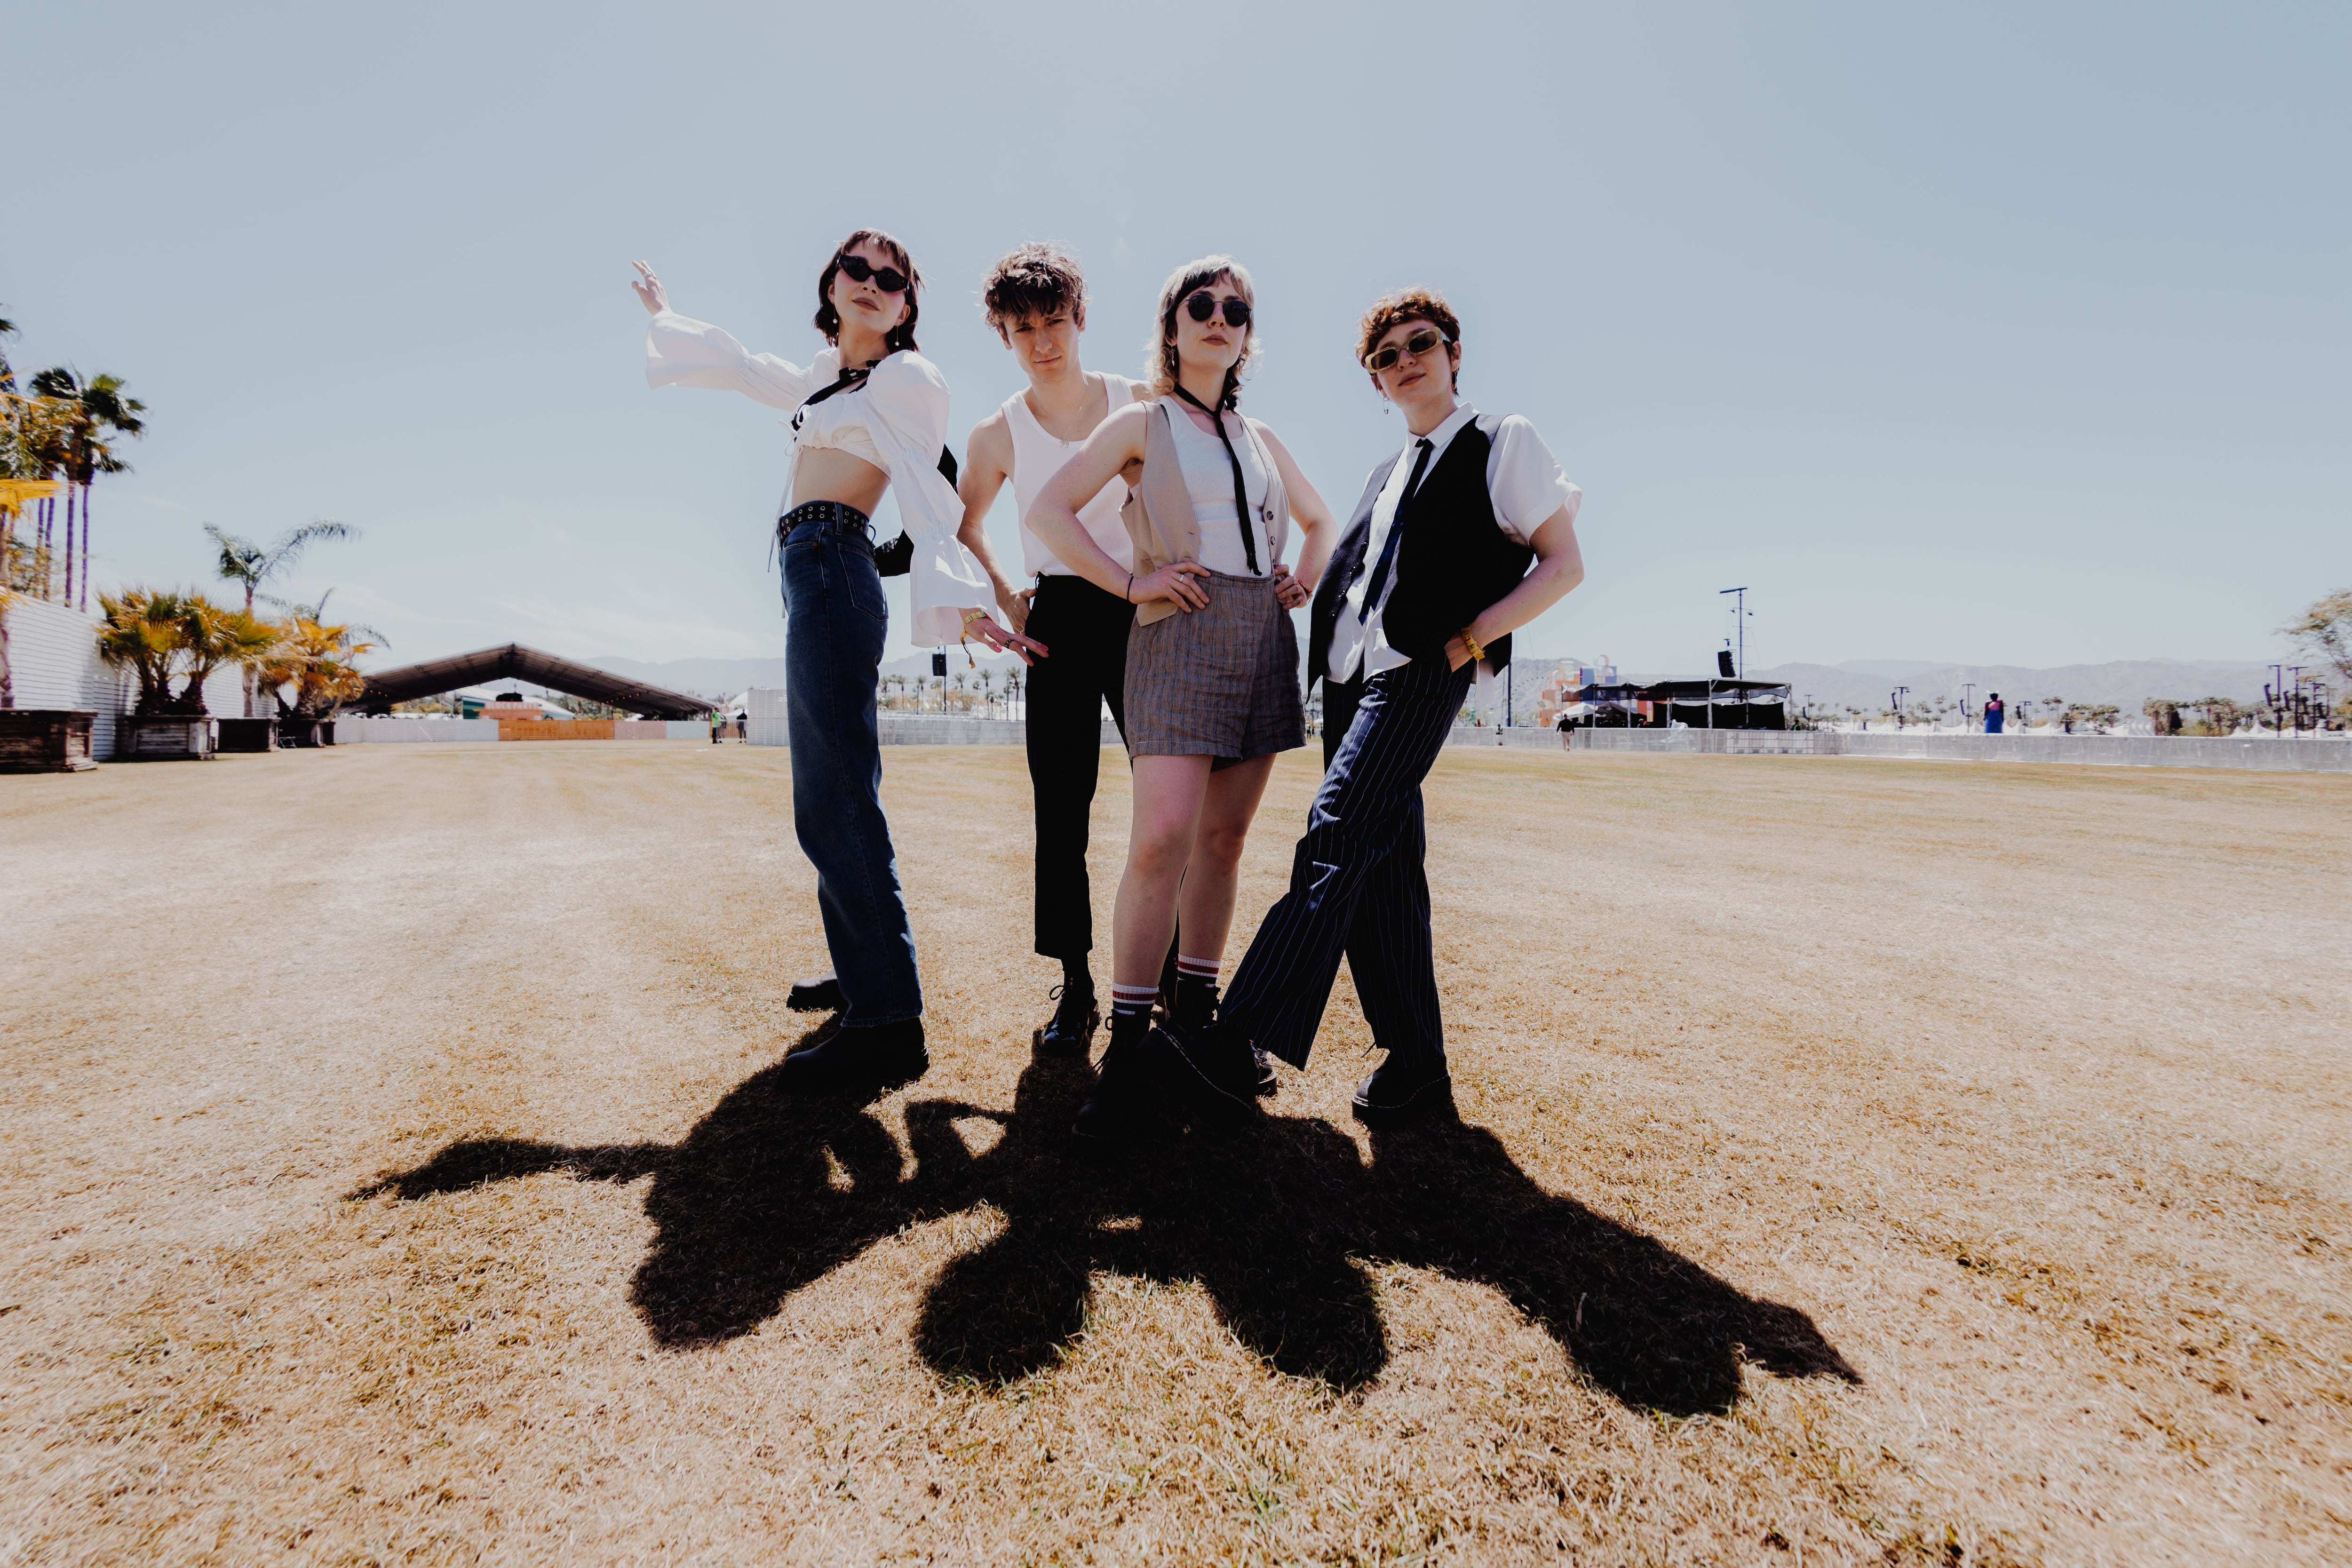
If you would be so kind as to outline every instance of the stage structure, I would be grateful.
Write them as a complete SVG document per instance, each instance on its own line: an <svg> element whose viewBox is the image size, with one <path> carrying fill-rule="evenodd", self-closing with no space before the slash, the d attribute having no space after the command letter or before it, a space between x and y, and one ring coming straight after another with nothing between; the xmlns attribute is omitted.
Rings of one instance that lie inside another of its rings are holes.
<svg viewBox="0 0 2352 1568"><path fill-rule="evenodd" d="M436 696L459 688L510 679L523 680L648 718L684 721L709 714L714 704L702 699L670 691L518 644L509 644L370 674L362 695L352 706L365 714L389 714L394 704Z"/></svg>
<svg viewBox="0 0 2352 1568"><path fill-rule="evenodd" d="M1714 678L1703 680L1661 681L1642 689L1642 698L1651 705L1655 726L1666 727L1678 722L1694 729L1786 730L1790 688L1784 684L1740 679Z"/></svg>

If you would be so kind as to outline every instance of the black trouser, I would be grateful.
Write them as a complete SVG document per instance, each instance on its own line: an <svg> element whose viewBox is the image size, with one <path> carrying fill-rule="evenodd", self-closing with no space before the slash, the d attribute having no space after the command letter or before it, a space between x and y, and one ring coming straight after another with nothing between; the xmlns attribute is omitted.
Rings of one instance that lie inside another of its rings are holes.
<svg viewBox="0 0 2352 1568"><path fill-rule="evenodd" d="M1360 683L1324 687L1326 773L1296 851L1290 889L1265 916L1226 994L1223 1016L1263 1048L1304 1068L1343 951L1375 1040L1397 1063L1444 1064L1442 1020L1434 976L1421 784L1434 763L1472 683L1472 667L1449 671L1441 661L1416 660Z"/></svg>
<svg viewBox="0 0 2352 1568"><path fill-rule="evenodd" d="M1050 650L1029 668L1026 746L1034 795L1035 830L1035 950L1041 956L1082 962L1093 946L1090 891L1087 866L1090 807L1097 789L1100 757L1100 712L1106 700L1124 738L1123 692L1128 640L1134 612L1132 605L1077 576L1053 574L1040 577L1025 632Z"/></svg>

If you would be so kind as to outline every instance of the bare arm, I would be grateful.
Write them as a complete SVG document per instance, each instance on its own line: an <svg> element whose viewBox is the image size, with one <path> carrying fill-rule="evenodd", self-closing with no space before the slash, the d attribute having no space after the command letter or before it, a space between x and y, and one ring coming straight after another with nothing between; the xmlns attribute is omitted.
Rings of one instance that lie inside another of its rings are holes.
<svg viewBox="0 0 2352 1568"><path fill-rule="evenodd" d="M1285 608L1297 608L1307 602L1326 568L1340 531L1331 510L1272 430L1262 425L1255 426L1274 457L1276 469L1288 496L1291 517L1300 525L1302 536L1298 564L1295 571L1277 565L1277 574L1286 576L1287 582L1277 585L1277 595Z"/></svg>
<svg viewBox="0 0 2352 1568"><path fill-rule="evenodd" d="M1001 410L973 428L957 487L963 510L957 538L971 552L990 578L996 602L1015 633L1024 633L1029 601L1003 574L992 552L985 531L985 519L1009 477L1013 458L1011 437Z"/></svg>
<svg viewBox="0 0 2352 1568"><path fill-rule="evenodd" d="M1165 597L1187 611L1206 605L1206 594L1188 579L1207 574L1197 563L1178 563L1144 575L1130 574L1098 546L1079 520L1077 510L1114 479L1139 471L1145 452L1148 405L1131 404L1111 413L1047 484L1029 510L1027 524L1062 562L1104 590L1138 604Z"/></svg>
<svg viewBox="0 0 2352 1568"><path fill-rule="evenodd" d="M1575 533L1575 510L1564 504L1538 528L1529 542L1537 555L1536 565L1511 592L1476 616L1467 629L1482 647L1527 625L1553 605L1583 581L1584 570ZM1445 650L1450 668L1459 668L1470 657L1467 647L1459 634L1448 641Z"/></svg>

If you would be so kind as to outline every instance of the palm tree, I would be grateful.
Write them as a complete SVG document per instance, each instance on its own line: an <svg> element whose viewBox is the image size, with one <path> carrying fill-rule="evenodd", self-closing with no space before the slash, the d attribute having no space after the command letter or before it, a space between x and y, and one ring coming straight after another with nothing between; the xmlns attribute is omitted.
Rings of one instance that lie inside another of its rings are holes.
<svg viewBox="0 0 2352 1568"><path fill-rule="evenodd" d="M322 539L345 539L356 537L359 531L344 522L320 520L289 531L266 547L242 536L230 534L209 521L202 526L218 549L218 575L243 586L246 614L252 615L257 592L268 582L291 570L310 542ZM255 668L249 663L246 669L246 716L267 716L253 714L257 692Z"/></svg>
<svg viewBox="0 0 2352 1568"><path fill-rule="evenodd" d="M272 653L279 641L279 628L244 610L216 605L199 595L187 599L182 620L183 643L189 658L180 706L191 714L205 714L203 685L220 665L231 662L244 666L249 693L255 668Z"/></svg>
<svg viewBox="0 0 2352 1568"><path fill-rule="evenodd" d="M143 433L144 403L123 395L124 381L110 374L100 374L84 383L70 367L51 367L35 374L30 384L36 394L73 404L72 441L66 466L68 487L66 537L67 599L74 598L74 498L77 486L80 493L81 542L80 607L86 610L89 595L90 488L96 474L130 472L128 463L117 456L105 437L107 431L136 437Z"/></svg>
<svg viewBox="0 0 2352 1568"><path fill-rule="evenodd" d="M324 625L314 617L297 613L277 627L278 641L262 663L262 679L273 689L290 684L296 689L295 701L289 706L279 698L283 715L315 720L324 718L343 702L358 697L365 680L353 663L360 656L373 651L374 644L355 639L354 633L364 629L347 625Z"/></svg>
<svg viewBox="0 0 2352 1568"><path fill-rule="evenodd" d="M13 369L8 362L4 349L0 349L0 392L14 393L16 384ZM18 335L18 330L13 320L0 315L0 339Z"/></svg>
<svg viewBox="0 0 2352 1568"><path fill-rule="evenodd" d="M173 704L170 680L178 669L185 647L189 597L168 591L129 589L120 595L100 595L104 618L98 638L98 650L103 662L135 672L141 689L134 712L142 716L167 712Z"/></svg>

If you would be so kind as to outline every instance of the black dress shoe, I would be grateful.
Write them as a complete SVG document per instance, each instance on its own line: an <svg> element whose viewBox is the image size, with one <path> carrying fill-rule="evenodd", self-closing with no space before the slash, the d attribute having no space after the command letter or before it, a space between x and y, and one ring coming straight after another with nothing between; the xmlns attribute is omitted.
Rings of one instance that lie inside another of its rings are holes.
<svg viewBox="0 0 2352 1568"><path fill-rule="evenodd" d="M1078 1110L1073 1129L1074 1137L1097 1147L1131 1137L1142 1122L1151 1089L1141 1054L1146 1040L1136 1033L1123 1037L1116 1026L1098 1068L1095 1087Z"/></svg>
<svg viewBox="0 0 2352 1568"><path fill-rule="evenodd" d="M785 1057L780 1080L786 1092L862 1097L883 1092L920 1078L929 1066L921 1020L910 1019L889 1024L837 1030L820 1046Z"/></svg>
<svg viewBox="0 0 2352 1568"><path fill-rule="evenodd" d="M1169 1089L1195 1109L1222 1117L1244 1117L1257 1112L1258 1066L1250 1040L1222 1022L1196 1031L1172 1025L1155 1029L1146 1037L1156 1073L1166 1080Z"/></svg>
<svg viewBox="0 0 2352 1568"><path fill-rule="evenodd" d="M1093 1035L1102 1022L1096 996L1090 992L1073 994L1066 985L1055 987L1048 996L1060 998L1054 1018L1033 1033L1033 1047L1037 1055L1047 1057L1082 1057L1091 1053Z"/></svg>
<svg viewBox="0 0 2352 1568"><path fill-rule="evenodd" d="M1388 1129L1437 1117L1450 1119L1455 1115L1449 1074L1443 1060L1414 1066L1400 1066L1393 1052L1374 1072L1359 1085L1351 1100L1354 1117L1369 1128Z"/></svg>
<svg viewBox="0 0 2352 1568"><path fill-rule="evenodd" d="M1260 1048L1254 1048L1253 1054L1256 1074L1255 1092L1258 1098L1270 1098L1278 1094L1280 1085L1269 1053Z"/></svg>
<svg viewBox="0 0 2352 1568"><path fill-rule="evenodd" d="M790 1010L810 1012L842 1012L846 1005L836 974L827 974L824 976L794 981L788 993L787 1006Z"/></svg>

